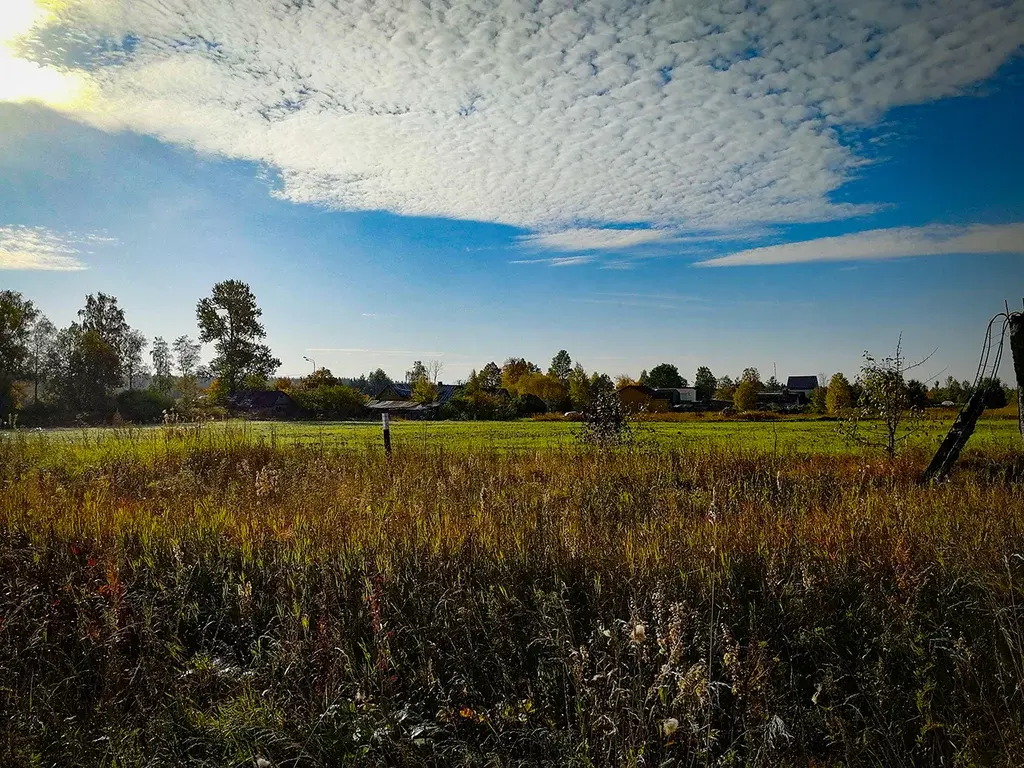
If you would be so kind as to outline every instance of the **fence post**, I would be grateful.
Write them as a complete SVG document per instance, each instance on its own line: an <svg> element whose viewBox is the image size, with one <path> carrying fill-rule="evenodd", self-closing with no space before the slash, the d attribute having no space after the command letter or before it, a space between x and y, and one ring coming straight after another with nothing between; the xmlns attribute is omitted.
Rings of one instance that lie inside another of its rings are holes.
<svg viewBox="0 0 1024 768"><path fill-rule="evenodd" d="M392 452L391 447L391 443L389 423L389 413L385 411L382 414L382 428L384 449L387 456L390 457Z"/></svg>

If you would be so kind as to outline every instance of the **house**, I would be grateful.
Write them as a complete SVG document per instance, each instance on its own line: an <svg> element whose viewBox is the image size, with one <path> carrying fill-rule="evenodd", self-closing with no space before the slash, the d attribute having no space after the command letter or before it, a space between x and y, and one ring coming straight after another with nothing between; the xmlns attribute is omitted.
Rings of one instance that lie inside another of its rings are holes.
<svg viewBox="0 0 1024 768"><path fill-rule="evenodd" d="M806 397L809 398L814 389L818 388L819 382L817 376L789 376L787 382L785 391L802 394Z"/></svg>
<svg viewBox="0 0 1024 768"><path fill-rule="evenodd" d="M780 392L774 391L763 391L757 393L757 407L762 410L767 410L784 411L794 409L807 404L809 399L808 396L801 391L795 391L785 390Z"/></svg>
<svg viewBox="0 0 1024 768"><path fill-rule="evenodd" d="M643 411L652 413L667 412L672 409L673 400L671 393L675 390L659 390L640 384L623 386L617 390L618 397L624 409L633 413Z"/></svg>
<svg viewBox="0 0 1024 768"><path fill-rule="evenodd" d="M435 385L437 389L437 399L429 403L421 403L413 400L413 385L406 383L391 383L378 392L367 404L367 408L374 412L401 415L411 418L422 418L435 415L438 408L447 403L464 388L460 385L439 383Z"/></svg>
<svg viewBox="0 0 1024 768"><path fill-rule="evenodd" d="M254 418L288 418L296 416L299 410L297 405L287 392L281 391L242 390L228 397L228 405L231 410L243 413Z"/></svg>
<svg viewBox="0 0 1024 768"><path fill-rule="evenodd" d="M664 394L668 396L672 405L677 406L683 403L695 403L697 400L697 392L696 388L688 387L681 387L677 388L655 388L655 392L659 394Z"/></svg>

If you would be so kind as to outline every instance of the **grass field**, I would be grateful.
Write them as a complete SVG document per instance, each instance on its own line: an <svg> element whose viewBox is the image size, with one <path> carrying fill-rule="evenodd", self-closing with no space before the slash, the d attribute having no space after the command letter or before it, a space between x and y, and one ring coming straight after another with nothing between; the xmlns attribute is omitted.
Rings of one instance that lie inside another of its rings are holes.
<svg viewBox="0 0 1024 768"><path fill-rule="evenodd" d="M565 423L394 424L394 457L384 457L376 425L261 424L19 433L0 439L0 766L220 766L292 768L362 765L781 766L1019 766L1024 747L1024 460L1012 420L989 419L947 483L925 486L916 481L930 448L924 441L893 462L837 441L830 421L657 423L635 445L608 451L575 445Z"/></svg>
<svg viewBox="0 0 1024 768"><path fill-rule="evenodd" d="M816 453L872 453L871 449L847 441L836 421L808 419L785 419L774 422L749 422L734 420L694 419L673 422L643 421L634 427L637 442L665 448L718 448L807 454ZM420 448L526 450L572 446L577 442L574 435L579 426L571 422L522 420L509 422L392 421L391 429L394 446ZM203 425L205 431L243 432L249 438L283 444L319 444L334 448L361 448L381 442L381 425L367 422L232 422ZM134 443L165 442L162 427L128 429L97 428L49 430L30 434L83 446L98 445L130 434ZM973 450L991 447L1011 447L1020 441L1016 420L1002 416L981 419L970 444ZM952 414L922 422L919 431L911 437L908 444L922 451L936 448L952 422Z"/></svg>

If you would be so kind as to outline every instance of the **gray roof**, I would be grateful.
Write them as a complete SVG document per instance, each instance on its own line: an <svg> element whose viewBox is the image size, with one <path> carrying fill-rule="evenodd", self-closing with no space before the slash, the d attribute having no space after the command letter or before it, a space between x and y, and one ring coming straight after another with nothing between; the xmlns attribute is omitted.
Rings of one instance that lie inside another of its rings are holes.
<svg viewBox="0 0 1024 768"><path fill-rule="evenodd" d="M786 388L790 390L812 390L819 387L818 376L789 376Z"/></svg>
<svg viewBox="0 0 1024 768"><path fill-rule="evenodd" d="M437 407L438 403L429 403L425 404L407 400L373 400L368 402L366 407L373 410L388 411L403 411L407 412L431 410Z"/></svg>
<svg viewBox="0 0 1024 768"><path fill-rule="evenodd" d="M403 402L411 400L413 386L407 383L392 383L382 388L375 395L373 400L377 401L381 394L390 389L403 400L393 402ZM438 397L435 402L441 406L451 400L461 389L461 385L449 384L437 384ZM375 406L371 403L368 407L375 407L380 408L380 405Z"/></svg>

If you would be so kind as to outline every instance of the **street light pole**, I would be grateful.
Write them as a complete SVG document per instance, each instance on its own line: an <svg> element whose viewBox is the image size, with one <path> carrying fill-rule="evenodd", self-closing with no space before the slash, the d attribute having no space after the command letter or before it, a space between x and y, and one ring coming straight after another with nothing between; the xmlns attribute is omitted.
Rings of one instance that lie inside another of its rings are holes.
<svg viewBox="0 0 1024 768"><path fill-rule="evenodd" d="M313 365L313 373L315 373L317 369L316 363L315 362L312 358L305 356L302 358Z"/></svg>

